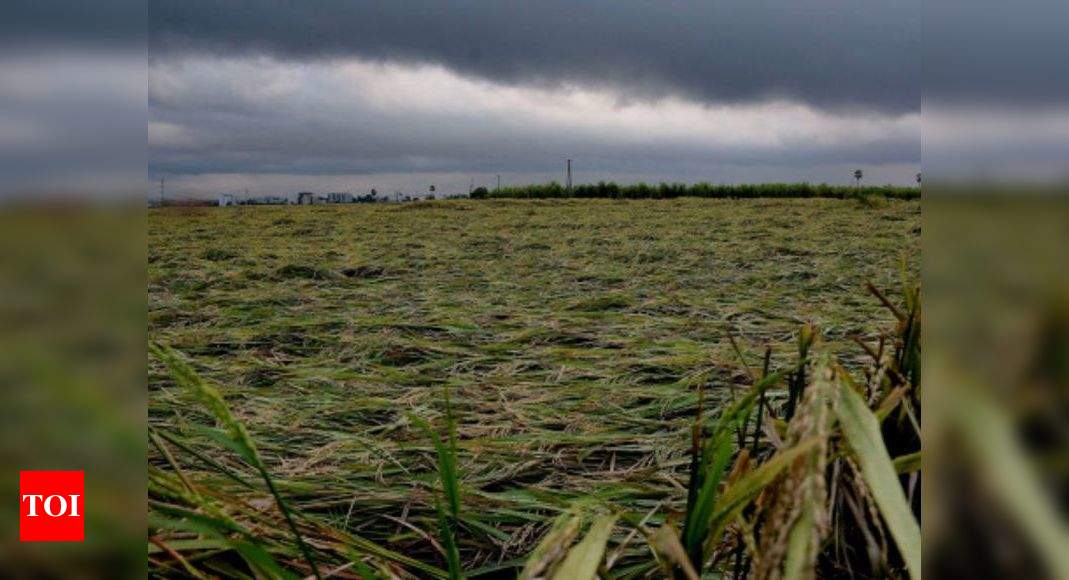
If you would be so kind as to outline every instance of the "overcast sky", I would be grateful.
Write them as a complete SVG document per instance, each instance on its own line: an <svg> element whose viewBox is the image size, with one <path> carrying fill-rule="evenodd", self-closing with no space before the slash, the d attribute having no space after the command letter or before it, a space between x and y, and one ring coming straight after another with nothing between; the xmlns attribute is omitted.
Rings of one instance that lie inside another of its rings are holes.
<svg viewBox="0 0 1069 580"><path fill-rule="evenodd" d="M151 0L149 8L149 179L165 176L172 192L206 195L227 191L263 194L314 190L423 192L432 183L442 192L467 191L470 182L492 186L498 173L504 184L563 180L564 159L575 158L575 180L744 182L804 180L847 184L855 167L865 168L868 182L911 184L921 158L921 0L585 1L417 1Z"/></svg>

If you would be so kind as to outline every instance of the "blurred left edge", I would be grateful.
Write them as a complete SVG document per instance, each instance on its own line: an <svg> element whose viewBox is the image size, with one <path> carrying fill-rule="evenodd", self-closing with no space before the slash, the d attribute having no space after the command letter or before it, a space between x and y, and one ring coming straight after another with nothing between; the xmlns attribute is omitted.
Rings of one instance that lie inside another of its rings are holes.
<svg viewBox="0 0 1069 580"><path fill-rule="evenodd" d="M6 577L137 578L146 576L145 378L146 374L146 231L145 216L147 95L146 3L124 0L84 3L62 0L6 2L0 24L0 377L0 493L8 499L0 503L0 574ZM20 473L26 471L83 471L84 495L79 506L84 525L84 542L20 542Z"/></svg>

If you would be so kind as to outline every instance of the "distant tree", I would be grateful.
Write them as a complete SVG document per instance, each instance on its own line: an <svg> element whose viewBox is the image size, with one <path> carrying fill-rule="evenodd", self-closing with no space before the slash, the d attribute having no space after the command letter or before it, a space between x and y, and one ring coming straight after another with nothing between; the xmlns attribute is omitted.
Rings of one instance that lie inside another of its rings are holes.
<svg viewBox="0 0 1069 580"><path fill-rule="evenodd" d="M480 186L471 191L470 197L473 199L484 199L488 197L489 191L484 187Z"/></svg>
<svg viewBox="0 0 1069 580"><path fill-rule="evenodd" d="M918 172L915 177L916 181L916 182L919 186L921 183L922 177L922 173L920 172Z"/></svg>

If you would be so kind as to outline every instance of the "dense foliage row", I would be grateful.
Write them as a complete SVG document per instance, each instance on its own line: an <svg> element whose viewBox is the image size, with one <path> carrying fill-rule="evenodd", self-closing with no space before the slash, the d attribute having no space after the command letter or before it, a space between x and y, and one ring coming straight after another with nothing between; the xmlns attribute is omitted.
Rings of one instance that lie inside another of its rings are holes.
<svg viewBox="0 0 1069 580"><path fill-rule="evenodd" d="M504 187L492 190L479 188L472 192L471 198L589 198L656 199L686 197L720 198L844 198L875 195L899 199L916 199L920 197L920 187L882 186L850 186L802 183L721 184L699 183L694 184L674 183L663 183L656 185L643 183L620 185L614 182L602 182L595 184L582 184L573 186L570 191L559 183L538 184Z"/></svg>

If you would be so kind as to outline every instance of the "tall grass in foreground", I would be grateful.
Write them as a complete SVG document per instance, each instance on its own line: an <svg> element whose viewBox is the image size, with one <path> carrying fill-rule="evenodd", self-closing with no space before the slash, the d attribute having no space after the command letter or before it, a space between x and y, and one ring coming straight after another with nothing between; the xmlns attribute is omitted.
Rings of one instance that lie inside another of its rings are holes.
<svg viewBox="0 0 1069 580"><path fill-rule="evenodd" d="M321 578L318 567L286 503L280 495L262 459L255 443L249 435L243 424L233 416L219 392L215 388L201 380L191 367L183 361L171 350L152 343L149 348L151 353L168 367L172 375L179 384L197 397L212 414L220 426L224 428L226 437L218 439L235 452L259 473L282 514L311 573L317 579ZM261 572L272 576L281 572L271 558L258 550L249 548L248 552L256 555L250 563L256 567L262 567ZM188 480L183 480L191 494L198 495ZM156 444L163 450L161 445L157 440Z"/></svg>
<svg viewBox="0 0 1069 580"><path fill-rule="evenodd" d="M229 468L186 445L176 436L150 431L150 438L165 457L175 473L174 478L159 470L149 469L149 506L157 515L150 516L150 528L195 535L192 539L179 540L181 549L233 550L257 577L286 579L299 577L279 563L279 556L289 559L293 551L271 533L277 526L274 522L235 498L212 493L208 487L195 486L183 473L161 438L177 445L217 471L248 488L253 485ZM222 430L206 430L205 434L238 456L262 478L311 576L318 579L323 577L312 551L286 502L243 423L236 418L217 389L205 381L173 349L150 343L149 352L166 367L178 385L201 402ZM344 567L357 569L361 578L391 577L390 565L399 565L417 570L430 577L443 578L447 576L439 569L380 546L357 536L327 527L318 522L314 522L318 543L351 561ZM199 578L205 576L174 548L157 537L150 535L149 542L174 557L188 575ZM209 562L209 573L226 577L244 577L245 573L228 562ZM238 522L237 514L253 520L254 528ZM378 572L372 570L362 559L374 558Z"/></svg>
<svg viewBox="0 0 1069 580"><path fill-rule="evenodd" d="M778 373L763 379L741 399L722 413L712 433L702 442L703 419L700 410L692 432L692 454L688 498L682 536L683 545L692 567L697 570L702 568L705 545L715 525L712 517L723 478L733 458L736 433L752 413L754 406L769 387L777 383L783 375Z"/></svg>
<svg viewBox="0 0 1069 580"><path fill-rule="evenodd" d="M439 553L445 557L446 569L362 539L319 517L293 513L248 434L215 388L203 381L176 352L152 344L151 353L165 364L179 386L196 396L221 428L212 437L235 453L262 478L289 533L289 541L275 533L275 516L235 498L213 493L185 477L165 445L182 443L174 434L152 432L152 439L175 473L150 468L153 544L174 560L166 574L197 577L206 575L292 577L293 571L320 576L319 559L328 562L324 575L365 578L460 577L516 573L525 579L591 580L599 576L628 578L671 577L694 580L708 574L734 578L806 578L842 575L900 578L920 576L919 503L913 500L920 474L920 291L910 284L899 301L870 286L868 291L894 316L894 327L858 345L869 359L862 377L855 377L819 346L819 330L808 325L799 332L798 360L782 369L771 369L767 350L761 375L746 369L754 384L710 418L704 408L705 376L697 380L698 405L691 431L690 464L684 511L640 514L631 506L615 504L608 493L562 508L524 561L472 568L458 547L474 541L472 528L462 525L462 500L456 421L449 391L444 391L445 432L436 431L423 418L408 416L433 442L440 493L435 495ZM247 480L213 459L198 457L232 479L251 486ZM479 533L494 536L493 526L479 523ZM472 490L474 505L486 500ZM526 498L537 497L538 489L523 494ZM478 507L464 508L469 517Z"/></svg>
<svg viewBox="0 0 1069 580"><path fill-rule="evenodd" d="M414 416L410 418L433 440L438 462L438 474L442 488L442 493L448 512L443 507L441 501L435 503L441 542L444 547L450 579L457 580L463 577L461 562L456 540L456 527L460 519L460 486L457 463L456 423L454 417L448 387L443 392L446 414L446 441L444 445L439 435L423 419Z"/></svg>
<svg viewBox="0 0 1069 580"><path fill-rule="evenodd" d="M866 383L858 385L828 352L809 355L817 339L815 327L804 327L799 338L800 359L794 368L764 374L743 397L724 408L710 428L703 413L701 392L692 435L691 469L680 534L671 518L657 531L642 529L664 575L692 579L707 571L726 573L733 577L800 578L846 574L879 577L921 577L919 516L909 505L899 472L915 473L919 467L919 392L919 330L920 290L907 287L904 307L896 306L874 287L869 289L895 315L896 329L881 337L871 365ZM918 446L907 455L892 459L887 446L901 446L901 441L885 442L881 423L909 420L917 430L905 438ZM789 376L787 404L777 409L767 403L766 392L780 383ZM548 569L543 545L531 558L540 570ZM746 427L755 412L759 417L749 447ZM557 538L568 528L558 524L547 537ZM636 569L642 577L651 575L656 566ZM890 341L893 350L885 352L884 341Z"/></svg>

